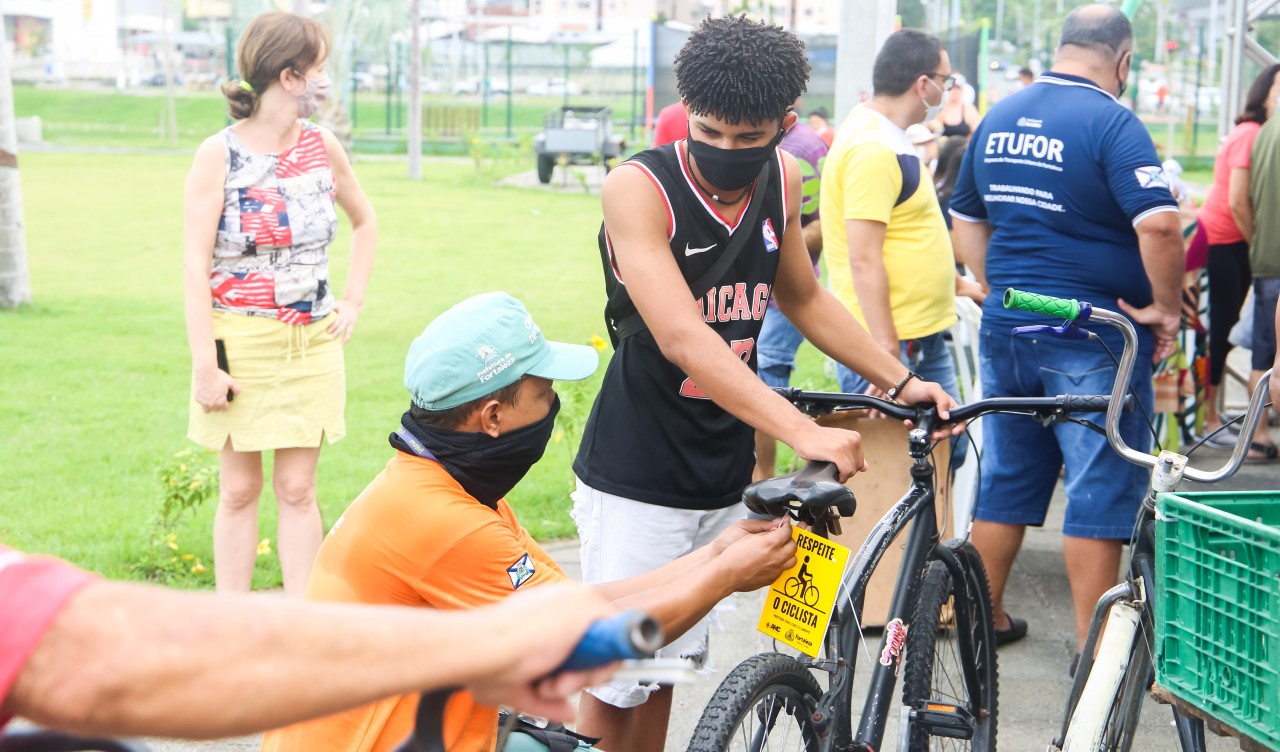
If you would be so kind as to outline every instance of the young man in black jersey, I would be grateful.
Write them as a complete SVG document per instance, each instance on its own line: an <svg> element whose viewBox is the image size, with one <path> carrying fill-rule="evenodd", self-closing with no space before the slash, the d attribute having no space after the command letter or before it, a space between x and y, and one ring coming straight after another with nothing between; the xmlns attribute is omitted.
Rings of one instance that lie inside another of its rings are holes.
<svg viewBox="0 0 1280 752"><path fill-rule="evenodd" d="M602 190L603 221L600 243L610 301L606 314L618 341L573 467L578 478L574 515L581 537L584 580L602 582L650 571L705 543L746 513L739 500L753 467L753 428L780 438L805 459L834 462L842 480L866 468L857 432L817 426L756 377L756 341L770 294L807 340L902 402L932 401L947 409L956 403L939 385L922 381L875 343L836 299L818 285L800 232L801 174L794 158L775 148L797 117L790 107L805 89L809 70L802 43L788 31L742 17L706 19L675 58L676 80L690 120L687 138L639 154L610 173ZM610 749L658 751L664 746L672 689L610 684L582 698L580 731L621 741ZM702 659L706 651L706 620L664 649L665 654Z"/></svg>

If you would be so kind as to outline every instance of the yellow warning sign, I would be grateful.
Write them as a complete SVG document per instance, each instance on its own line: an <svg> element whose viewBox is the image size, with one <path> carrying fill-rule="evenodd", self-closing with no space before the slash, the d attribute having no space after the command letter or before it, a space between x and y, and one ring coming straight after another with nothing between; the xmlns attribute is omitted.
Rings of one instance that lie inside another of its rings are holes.
<svg viewBox="0 0 1280 752"><path fill-rule="evenodd" d="M770 588L757 630L813 657L818 657L830 620L840 583L849 554L848 548L794 526L791 533L798 546L796 565L783 573Z"/></svg>

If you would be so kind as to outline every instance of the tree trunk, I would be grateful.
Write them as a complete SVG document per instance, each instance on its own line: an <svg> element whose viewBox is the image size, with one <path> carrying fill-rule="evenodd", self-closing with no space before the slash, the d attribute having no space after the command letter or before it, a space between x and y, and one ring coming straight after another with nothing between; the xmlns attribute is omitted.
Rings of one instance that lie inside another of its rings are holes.
<svg viewBox="0 0 1280 752"><path fill-rule="evenodd" d="M409 177L413 180L421 180L422 123L421 64L422 51L421 46L421 0L410 0L411 38L409 54L409 92L408 143Z"/></svg>
<svg viewBox="0 0 1280 752"><path fill-rule="evenodd" d="M9 57L6 43L0 38L0 308L12 308L32 301L26 258L21 187L17 161L17 140Z"/></svg>

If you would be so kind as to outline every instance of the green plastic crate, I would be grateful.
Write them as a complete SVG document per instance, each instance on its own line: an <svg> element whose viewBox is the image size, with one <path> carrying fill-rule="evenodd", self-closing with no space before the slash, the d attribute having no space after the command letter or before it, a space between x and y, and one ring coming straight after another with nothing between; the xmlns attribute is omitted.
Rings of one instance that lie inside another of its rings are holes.
<svg viewBox="0 0 1280 752"><path fill-rule="evenodd" d="M1160 494L1157 501L1155 630L1157 683L1212 717L1273 749L1280 749L1280 491L1261 492Z"/></svg>

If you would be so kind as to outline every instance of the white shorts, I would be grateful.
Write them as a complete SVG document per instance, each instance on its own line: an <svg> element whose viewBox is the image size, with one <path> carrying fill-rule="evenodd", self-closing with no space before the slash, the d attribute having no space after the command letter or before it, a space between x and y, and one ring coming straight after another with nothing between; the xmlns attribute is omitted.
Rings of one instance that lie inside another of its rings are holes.
<svg viewBox="0 0 1280 752"><path fill-rule="evenodd" d="M581 568L583 581L590 584L616 582L654 570L710 542L733 523L746 517L746 509L741 503L722 509L705 511L677 509L632 500L595 490L578 479L571 514L577 526L581 543ZM732 598L724 601L685 633L658 651L658 656L691 658L701 668L706 665L709 630L712 623L718 624L715 611L732 609ZM587 690L602 701L616 707L627 708L642 704L659 685L644 685L634 682L616 682Z"/></svg>

